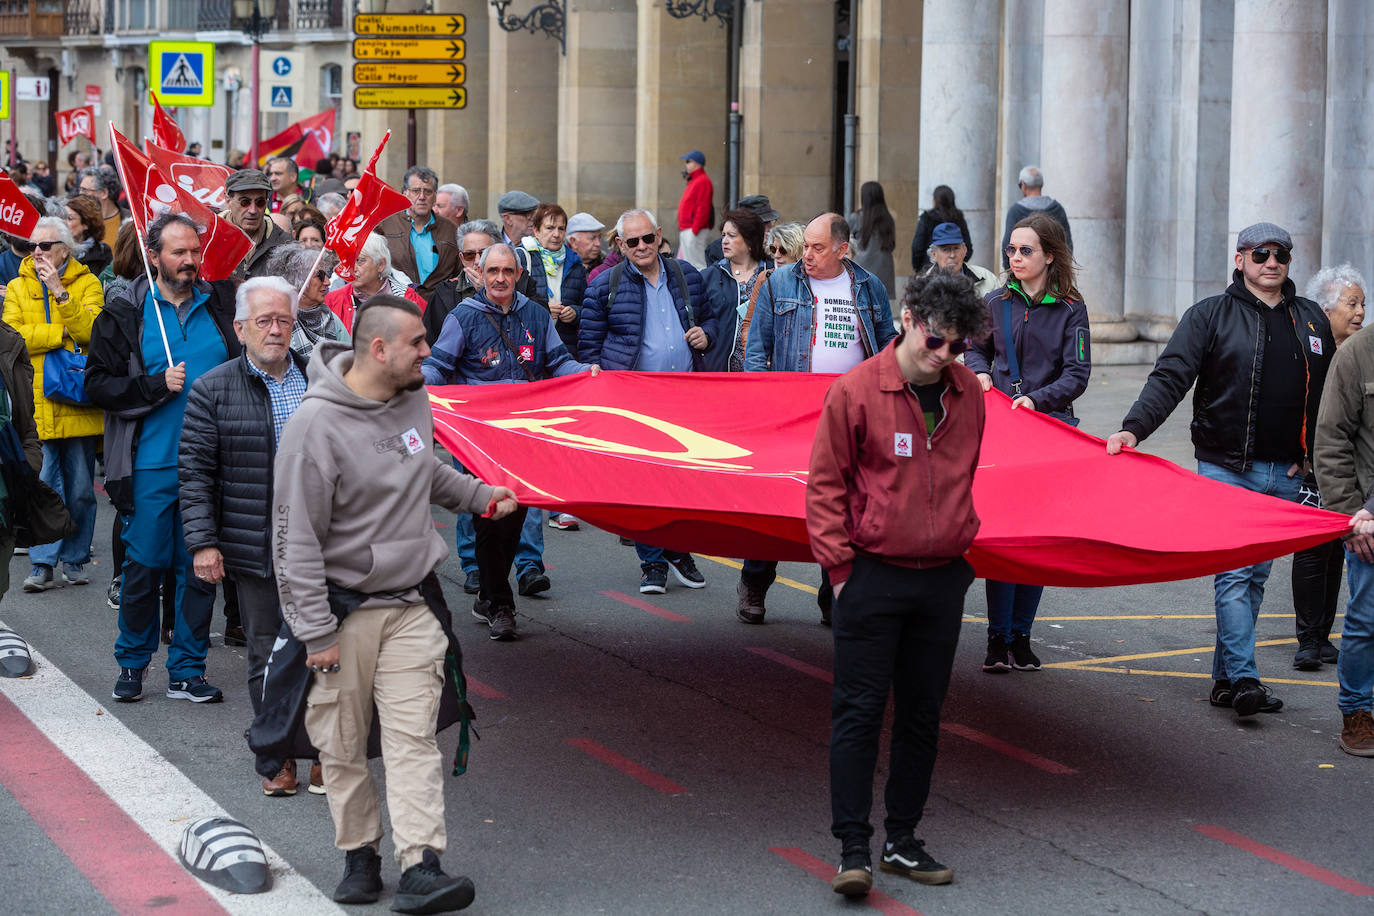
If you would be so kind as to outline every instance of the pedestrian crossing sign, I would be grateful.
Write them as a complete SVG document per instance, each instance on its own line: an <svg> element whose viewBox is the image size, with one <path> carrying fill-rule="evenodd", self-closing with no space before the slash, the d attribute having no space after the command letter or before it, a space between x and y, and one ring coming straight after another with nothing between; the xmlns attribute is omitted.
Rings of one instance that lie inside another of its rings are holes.
<svg viewBox="0 0 1374 916"><path fill-rule="evenodd" d="M162 104L172 107L199 106L212 106L214 101L214 44L210 42L166 41L149 42L149 81L154 94Z"/></svg>
<svg viewBox="0 0 1374 916"><path fill-rule="evenodd" d="M293 108L293 88L289 86L276 86L272 88L271 107L275 108L288 109Z"/></svg>

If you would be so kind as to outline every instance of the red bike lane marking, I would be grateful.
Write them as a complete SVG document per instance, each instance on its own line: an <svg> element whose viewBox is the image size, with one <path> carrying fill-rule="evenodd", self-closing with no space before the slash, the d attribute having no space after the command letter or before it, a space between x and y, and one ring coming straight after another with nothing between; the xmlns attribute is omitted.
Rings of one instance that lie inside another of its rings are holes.
<svg viewBox="0 0 1374 916"><path fill-rule="evenodd" d="M506 694L495 688L473 677L469 674L465 674L467 685L469 690L478 697L482 699L504 699L508 698Z"/></svg>
<svg viewBox="0 0 1374 916"><path fill-rule="evenodd" d="M828 884L836 873L836 866L821 859L797 847L770 847L768 851L797 866ZM888 916L923 916L920 912L879 891L871 890L865 897L853 899L853 903L864 905Z"/></svg>
<svg viewBox="0 0 1374 916"><path fill-rule="evenodd" d="M1194 825L1192 829L1204 835L1269 861L1322 883L1355 896L1374 896L1374 888L1317 865L1270 847L1223 827L1216 825Z"/></svg>
<svg viewBox="0 0 1374 916"><path fill-rule="evenodd" d="M567 743L629 776L642 784L665 794L685 794L689 791L686 788L593 740L584 738L567 738Z"/></svg>
<svg viewBox="0 0 1374 916"><path fill-rule="evenodd" d="M678 614L645 601L619 592L602 590L599 594L670 621L677 622L692 622L691 618Z"/></svg>
<svg viewBox="0 0 1374 916"><path fill-rule="evenodd" d="M146 912L150 908L167 908L169 912L226 913L220 904L122 809L27 718L7 697L0 693L0 733L6 736L0 744L0 782L87 880L120 913Z"/></svg>

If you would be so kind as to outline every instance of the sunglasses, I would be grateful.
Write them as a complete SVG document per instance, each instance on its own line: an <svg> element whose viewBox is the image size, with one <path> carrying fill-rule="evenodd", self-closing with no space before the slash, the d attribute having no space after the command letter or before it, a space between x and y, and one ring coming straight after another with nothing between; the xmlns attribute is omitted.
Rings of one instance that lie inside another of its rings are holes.
<svg viewBox="0 0 1374 916"><path fill-rule="evenodd" d="M258 209L265 209L267 202L267 197L250 197L242 196L237 198L237 202L242 208L254 207Z"/></svg>
<svg viewBox="0 0 1374 916"><path fill-rule="evenodd" d="M315 277L322 283L327 283L329 279L329 272L323 269L320 269L315 272Z"/></svg>
<svg viewBox="0 0 1374 916"><path fill-rule="evenodd" d="M1016 246L1008 245L1004 250L1004 255L1009 259L1019 253L1023 258L1028 258L1034 254L1038 250L1027 246Z"/></svg>
<svg viewBox="0 0 1374 916"><path fill-rule="evenodd" d="M460 254L463 261L476 261L481 255L481 250L470 251L466 250L462 250Z"/></svg>
<svg viewBox="0 0 1374 916"><path fill-rule="evenodd" d="M55 245L64 244L59 241L41 241L33 244L38 250L46 252L51 250Z"/></svg>
<svg viewBox="0 0 1374 916"><path fill-rule="evenodd" d="M787 249L782 246L771 246L767 248L767 253L775 255L787 255L788 253Z"/></svg>
<svg viewBox="0 0 1374 916"><path fill-rule="evenodd" d="M1250 253L1251 260L1256 264L1263 264L1267 262L1272 254L1279 264L1284 265L1289 263L1291 259L1291 250L1277 246L1273 249L1267 248L1260 248L1252 249Z"/></svg>
<svg viewBox="0 0 1374 916"><path fill-rule="evenodd" d="M658 234L656 230L655 232L637 237L625 237L621 239L627 249L633 249L638 247L642 244L649 245L655 244Z"/></svg>
<svg viewBox="0 0 1374 916"><path fill-rule="evenodd" d="M942 347L948 344L950 356L958 356L965 353L969 346L968 339L961 339L949 342L944 336L926 334L924 340L926 348L931 351L937 351ZM925 330L923 324L918 321L918 326Z"/></svg>

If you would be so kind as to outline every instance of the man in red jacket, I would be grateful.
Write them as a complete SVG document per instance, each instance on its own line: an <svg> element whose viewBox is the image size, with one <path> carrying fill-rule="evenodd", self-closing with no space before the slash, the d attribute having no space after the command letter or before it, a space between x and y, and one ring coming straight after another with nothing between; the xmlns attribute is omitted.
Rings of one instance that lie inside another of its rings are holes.
<svg viewBox="0 0 1374 916"><path fill-rule="evenodd" d="M686 185L678 207L677 218L680 245L678 257L689 262L699 270L706 270L705 243L704 233L712 227L713 184L705 171L705 158L702 152L694 150L682 156Z"/></svg>
<svg viewBox="0 0 1374 916"><path fill-rule="evenodd" d="M842 844L841 864L831 889L850 897L866 895L873 884L870 856L872 785L887 695L895 696L881 868L925 884L950 883L953 871L933 859L913 835L927 799L936 752L939 720L960 632L965 594L975 575L964 556L981 524L971 498L985 416L982 388L971 371L955 360L970 339L986 334L987 313L967 278L940 274L913 279L903 299L902 334L881 352L840 377L828 391L814 441L806 499L807 523L813 552L833 583L834 678L830 756L832 833Z"/></svg>

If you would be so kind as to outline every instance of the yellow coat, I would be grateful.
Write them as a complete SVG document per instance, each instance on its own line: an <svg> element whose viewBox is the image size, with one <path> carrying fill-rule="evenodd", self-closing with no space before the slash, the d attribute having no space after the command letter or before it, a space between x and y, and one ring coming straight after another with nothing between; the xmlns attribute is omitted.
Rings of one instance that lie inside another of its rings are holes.
<svg viewBox="0 0 1374 916"><path fill-rule="evenodd" d="M73 257L69 257L62 276L62 285L71 296L65 304L59 304L54 296L48 295L48 308L51 314L51 323L45 313L44 291L30 255L22 261L18 277L7 285L2 319L23 336L34 367L34 391L35 417L39 438L43 440L99 435L104 431L103 413L99 408L74 406L50 401L43 396L44 354L59 347L72 350L79 344L85 352L89 345L93 321L104 305L102 288L96 276Z"/></svg>

